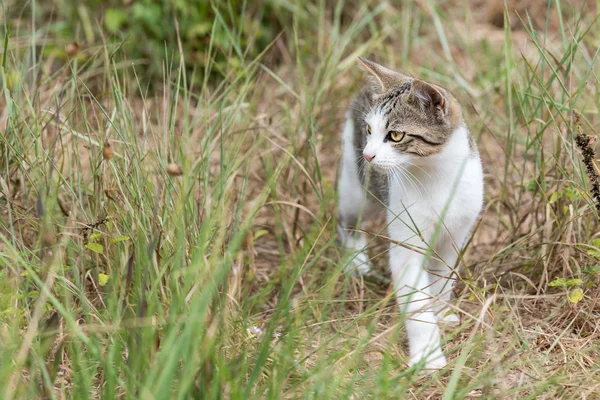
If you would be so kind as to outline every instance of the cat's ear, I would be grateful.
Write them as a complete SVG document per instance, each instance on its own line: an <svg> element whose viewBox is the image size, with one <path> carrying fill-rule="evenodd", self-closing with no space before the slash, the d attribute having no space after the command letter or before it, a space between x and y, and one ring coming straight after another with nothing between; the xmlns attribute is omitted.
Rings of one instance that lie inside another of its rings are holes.
<svg viewBox="0 0 600 400"><path fill-rule="evenodd" d="M416 80L412 82L411 92L409 96L413 103L417 104L423 111L432 111L443 118L448 115L448 106L449 102L444 91L436 87L421 80Z"/></svg>
<svg viewBox="0 0 600 400"><path fill-rule="evenodd" d="M365 58L358 57L359 65L369 74L368 76L374 85L374 87L382 92L384 92L393 86L398 85L411 78L397 72L393 71Z"/></svg>

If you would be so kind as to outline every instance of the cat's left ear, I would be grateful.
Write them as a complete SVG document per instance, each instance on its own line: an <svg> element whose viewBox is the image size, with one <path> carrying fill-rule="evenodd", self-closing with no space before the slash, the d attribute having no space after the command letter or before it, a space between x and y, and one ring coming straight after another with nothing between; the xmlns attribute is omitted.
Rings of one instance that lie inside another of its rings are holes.
<svg viewBox="0 0 600 400"><path fill-rule="evenodd" d="M400 73L391 70L377 63L362 57L358 57L359 64L368 74L367 76L372 83L375 90L382 92L389 90L390 88L401 84L411 79L410 78Z"/></svg>
<svg viewBox="0 0 600 400"><path fill-rule="evenodd" d="M421 80L415 80L412 84L410 95L411 100L415 103L418 104L423 111L435 112L439 116L444 117L448 115L449 100L443 90L436 87Z"/></svg>

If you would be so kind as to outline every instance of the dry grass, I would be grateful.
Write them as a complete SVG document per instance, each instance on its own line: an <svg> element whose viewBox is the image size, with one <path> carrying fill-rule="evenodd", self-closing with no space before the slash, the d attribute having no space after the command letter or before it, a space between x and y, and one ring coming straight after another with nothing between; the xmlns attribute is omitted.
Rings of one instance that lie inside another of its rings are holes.
<svg viewBox="0 0 600 400"><path fill-rule="evenodd" d="M109 45L85 43L79 57L69 60L48 55L31 64L32 43L22 38L9 38L10 57L2 70L4 96L0 100L0 273L0 358L0 380L4 398L54 397L59 398L397 398L600 399L600 308L598 216L574 138L580 130L596 138L600 110L596 56L600 43L594 5L577 2L510 2L506 16L499 2L449 2L441 5L424 0L400 5L350 2L337 18L330 4L307 9L313 20L301 20L279 37L260 61L232 67L222 84L189 83L183 72L165 63L162 87L149 96L126 56ZM406 369L401 316L397 315L385 271L385 240L375 236L371 248L380 276L364 281L342 275L344 259L335 246L335 179L343 114L361 79L353 61L356 55L371 55L386 64L447 86L463 104L468 124L476 136L486 172L486 206L466 254L454 305L461 316L461 326L446 329L448 369L427 377ZM167 165L174 162L184 170L181 178L167 174ZM114 159L103 160L102 149L107 141L115 151ZM88 243L102 245L96 253Z"/></svg>

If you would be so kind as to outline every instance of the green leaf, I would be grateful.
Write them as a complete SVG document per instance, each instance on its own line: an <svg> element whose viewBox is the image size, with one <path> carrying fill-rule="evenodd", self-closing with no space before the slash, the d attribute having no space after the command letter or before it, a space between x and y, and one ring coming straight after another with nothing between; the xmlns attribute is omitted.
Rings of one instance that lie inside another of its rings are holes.
<svg viewBox="0 0 600 400"><path fill-rule="evenodd" d="M568 301L575 304L582 300L583 298L583 289L579 288L575 288L570 291L568 297Z"/></svg>
<svg viewBox="0 0 600 400"><path fill-rule="evenodd" d="M583 273L592 274L596 274L600 273L600 265L596 265L592 266L588 266L582 270Z"/></svg>
<svg viewBox="0 0 600 400"><path fill-rule="evenodd" d="M85 245L85 247L88 249L94 252L99 254L103 254L103 247L101 244L92 242L90 242Z"/></svg>
<svg viewBox="0 0 600 400"><path fill-rule="evenodd" d="M1 314L4 315L18 315L23 312L22 311L21 309L14 307L10 307L4 310L3 310Z"/></svg>
<svg viewBox="0 0 600 400"><path fill-rule="evenodd" d="M188 38L201 37L206 35L210 33L212 27L212 23L208 21L204 21L198 23L194 25L188 30L187 35Z"/></svg>
<svg viewBox="0 0 600 400"><path fill-rule="evenodd" d="M123 10L114 8L109 8L105 11L105 15L104 22L105 26L108 31L113 34L120 30L121 27L127 19L127 15Z"/></svg>
<svg viewBox="0 0 600 400"><path fill-rule="evenodd" d="M98 282L100 286L104 286L108 283L110 276L106 274L100 273L99 272L98 281Z"/></svg>
<svg viewBox="0 0 600 400"><path fill-rule="evenodd" d="M549 204L551 204L555 202L561 195L559 192L553 192L549 200Z"/></svg>
<svg viewBox="0 0 600 400"><path fill-rule="evenodd" d="M566 286L566 279L562 278L557 278L548 284L548 286L553 287L562 287Z"/></svg>
<svg viewBox="0 0 600 400"><path fill-rule="evenodd" d="M115 236L111 241L111 243L116 243L126 241L130 239L130 237L129 236L125 236L121 235L119 236Z"/></svg>
<svg viewBox="0 0 600 400"><path fill-rule="evenodd" d="M263 236L269 233L268 230L264 229L262 229L255 232L254 236L254 240L256 240L262 236Z"/></svg>
<svg viewBox="0 0 600 400"><path fill-rule="evenodd" d="M600 250L590 249L587 250L587 255L596 259L600 260Z"/></svg>
<svg viewBox="0 0 600 400"><path fill-rule="evenodd" d="M553 287L569 287L578 286L583 284L583 280L578 278L570 279L561 278L557 278L548 284L548 286Z"/></svg>
<svg viewBox="0 0 600 400"><path fill-rule="evenodd" d="M569 287L578 286L583 284L583 280L582 279L574 278L575 279L570 279L566 281L566 286Z"/></svg>
<svg viewBox="0 0 600 400"><path fill-rule="evenodd" d="M578 199L580 197L579 195L579 191L575 188L571 187L567 187L564 192L567 197L572 200Z"/></svg>
<svg viewBox="0 0 600 400"><path fill-rule="evenodd" d="M92 240L96 240L102 237L102 234L99 232L94 232L90 235L89 239Z"/></svg>
<svg viewBox="0 0 600 400"><path fill-rule="evenodd" d="M538 186L537 182L535 180L531 180L533 181L528 182L526 186L526 188L528 191L532 191L532 192L536 190Z"/></svg>

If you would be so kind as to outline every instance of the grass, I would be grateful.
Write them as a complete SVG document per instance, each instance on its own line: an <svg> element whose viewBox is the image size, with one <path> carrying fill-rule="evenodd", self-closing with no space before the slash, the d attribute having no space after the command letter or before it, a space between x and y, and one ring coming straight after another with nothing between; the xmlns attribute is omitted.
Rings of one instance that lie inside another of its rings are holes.
<svg viewBox="0 0 600 400"><path fill-rule="evenodd" d="M180 67L187 54L166 52L161 82L147 82L142 61L129 59L119 43L97 33L98 43L84 43L67 57L53 30L60 24L37 20L32 9L48 6L35 1L19 6L2 2L4 40L1 72L0 132L0 386L3 398L232 398L378 398L595 399L600 391L600 310L598 213L575 137L580 131L596 138L600 106L598 4L555 0L531 13L495 5L424 0L399 6L383 2L314 2L293 13L282 34L257 59L246 59L239 43L231 47L240 61L228 66L221 80L198 79ZM462 103L468 125L477 138L486 173L486 207L466 252L455 304L461 315L461 325L444 331L449 368L426 377L406 366L402 318L396 311L385 273L385 239L374 237L371 250L382 277L364 281L342 274L347 258L336 249L335 182L342 116L360 82L355 56L372 56L385 64L448 87ZM236 40L241 30L216 17L211 28ZM107 142L114 155L103 152ZM216 51L209 42L206 54Z"/></svg>

